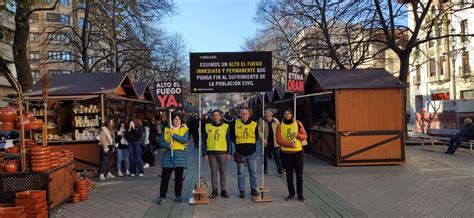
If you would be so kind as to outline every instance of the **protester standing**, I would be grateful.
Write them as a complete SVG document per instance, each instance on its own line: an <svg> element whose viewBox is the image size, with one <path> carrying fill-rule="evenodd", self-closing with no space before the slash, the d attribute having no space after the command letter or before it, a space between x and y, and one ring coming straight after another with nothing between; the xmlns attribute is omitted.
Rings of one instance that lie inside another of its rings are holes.
<svg viewBox="0 0 474 218"><path fill-rule="evenodd" d="M303 168L304 164L303 160L304 154L303 149L303 145L302 141L307 139L307 135L304 127L301 122L294 119L293 117L293 113L291 109L285 109L284 112L284 117L282 121L278 126L276 130L276 138L277 142L281 147L282 155L282 159L284 163L286 169L288 192L289 190L289 196L285 199L288 201L293 200L295 196L294 184L293 177L293 171L296 175L298 200L303 201L306 199L303 196Z"/></svg>
<svg viewBox="0 0 474 218"><path fill-rule="evenodd" d="M276 129L280 123L277 119L273 117L273 111L270 109L266 109L265 112L264 119L259 119L258 124L258 133L260 139L264 145L264 174L268 174L268 162L267 160L270 154L272 155L274 160L277 167L277 171L279 175L284 175L284 169L283 169L280 157L280 147L276 140Z"/></svg>
<svg viewBox="0 0 474 218"><path fill-rule="evenodd" d="M251 195L258 196L257 187L257 178L256 174L257 163L256 144L257 134L258 136L257 123L251 120L249 112L247 109L242 109L240 112L240 119L237 119L231 126L231 136L232 140L235 145L236 153L235 151L234 158L238 165L237 169L238 173L238 179L239 197L244 199L245 195L245 175L244 170L247 165L250 179Z"/></svg>
<svg viewBox="0 0 474 218"><path fill-rule="evenodd" d="M172 124L171 128L168 127L164 128L163 134L161 136L160 144L163 149L163 154L161 163L162 171L162 178L160 186L160 197L157 204L163 204L166 198L167 191L170 178L173 171L175 172L175 193L176 197L175 202L180 203L184 202L181 196L183 180L183 176L184 170L187 166L187 157L186 146L188 141L189 135L188 128L183 125L182 120L183 122L182 116L178 114L174 114L172 117Z"/></svg>
<svg viewBox="0 0 474 218"><path fill-rule="evenodd" d="M225 198L229 197L227 190L226 181L226 177L227 161L231 159L232 149L229 126L228 124L222 122L222 113L218 110L214 110L212 113L212 122L205 125L205 130L203 136L203 142L202 149L205 161L208 161L211 169L212 192L209 198L214 198L218 196L218 186L217 175L219 170L220 182L221 196Z"/></svg>

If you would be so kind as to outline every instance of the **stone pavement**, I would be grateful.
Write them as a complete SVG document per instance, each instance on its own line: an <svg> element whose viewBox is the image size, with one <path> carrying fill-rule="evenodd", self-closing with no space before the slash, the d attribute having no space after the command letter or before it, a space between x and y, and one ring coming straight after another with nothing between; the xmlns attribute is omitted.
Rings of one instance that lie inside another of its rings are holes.
<svg viewBox="0 0 474 218"><path fill-rule="evenodd" d="M429 149L423 150L418 146L406 147L407 161L406 165L392 166L343 167L335 167L309 155L305 156L304 185L305 202L294 201L288 202L283 200L287 196L286 181L284 177L277 176L274 161L270 160L270 176L265 177L266 186L270 188L274 203L253 203L249 194L249 186L247 174L247 195L245 199L238 198L236 164L232 161L228 161L228 182L229 200L219 197L211 200L210 205L192 206L186 203L174 203L174 192L173 181L171 181L165 205L156 205L159 186L159 166L146 169L145 177L125 177L98 183L97 187L90 193L89 200L77 204L65 203L51 211L52 217L235 217L295 217L404 217L437 216L470 217L474 216L474 156L470 156L466 150L462 149L454 155L444 155L440 149L433 151ZM188 199L197 180L197 151L190 146L189 153L189 167L185 173L186 177L182 194ZM210 181L209 162L203 162L203 175Z"/></svg>

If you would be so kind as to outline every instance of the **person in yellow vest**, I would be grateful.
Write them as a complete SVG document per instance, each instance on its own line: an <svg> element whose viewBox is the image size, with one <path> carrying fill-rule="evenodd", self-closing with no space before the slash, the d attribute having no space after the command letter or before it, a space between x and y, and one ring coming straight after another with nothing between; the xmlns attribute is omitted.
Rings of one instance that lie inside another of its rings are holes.
<svg viewBox="0 0 474 218"><path fill-rule="evenodd" d="M162 175L160 187L160 196L157 204L163 204L166 198L167 191L170 178L173 171L175 172L175 193L176 197L175 202L180 203L184 202L181 196L183 181L183 174L184 170L187 166L187 158L186 145L188 141L189 135L188 128L183 126L183 117L179 114L172 114L172 126L164 128L161 137L160 144L163 149L162 161L161 162L162 171Z"/></svg>
<svg viewBox="0 0 474 218"><path fill-rule="evenodd" d="M302 177L303 169L303 160L304 154L302 141L307 139L307 134L302 123L300 121L296 121L293 117L293 113L291 109L284 109L284 117L281 123L277 126L276 133L276 138L277 142L281 147L282 157L283 164L286 170L287 182L288 190L290 195L285 199L288 201L295 199L295 194L293 176L294 171L296 175L298 200L303 201L306 199L303 196L303 175Z"/></svg>
<svg viewBox="0 0 474 218"><path fill-rule="evenodd" d="M245 195L245 176L244 169L246 165L248 168L250 180L251 195L258 196L257 187L257 165L256 142L258 133L257 124L256 122L251 120L249 112L247 109L242 109L240 112L240 118L234 121L231 126L231 138L235 145L236 150L234 156L236 162L237 162L239 197L244 199Z"/></svg>
<svg viewBox="0 0 474 218"><path fill-rule="evenodd" d="M229 125L222 122L222 113L218 110L214 110L212 113L212 122L205 125L205 131L203 131L202 140L202 147L204 159L209 162L211 170L212 192L209 198L214 198L218 196L218 185L217 174L219 169L220 178L220 182L221 196L225 198L229 197L226 186L226 167L227 161L231 159L232 151L232 146L231 142L230 137Z"/></svg>

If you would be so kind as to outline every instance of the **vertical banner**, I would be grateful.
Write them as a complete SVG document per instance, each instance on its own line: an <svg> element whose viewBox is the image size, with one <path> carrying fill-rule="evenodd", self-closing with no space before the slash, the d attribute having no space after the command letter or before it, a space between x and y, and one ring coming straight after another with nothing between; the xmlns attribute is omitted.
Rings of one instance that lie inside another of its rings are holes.
<svg viewBox="0 0 474 218"><path fill-rule="evenodd" d="M182 82L180 81L171 81L169 82L156 82L155 86L155 90L156 96L158 100L159 107L164 108L180 108L184 106L183 97Z"/></svg>
<svg viewBox="0 0 474 218"><path fill-rule="evenodd" d="M263 92L272 90L272 52L218 52L214 53L190 53L190 71L191 93L218 93L241 92Z"/></svg>
<svg viewBox="0 0 474 218"><path fill-rule="evenodd" d="M304 67L300 67L292 65L288 65L287 68L287 91L298 93L300 93L304 92L304 81L305 83L304 74Z"/></svg>

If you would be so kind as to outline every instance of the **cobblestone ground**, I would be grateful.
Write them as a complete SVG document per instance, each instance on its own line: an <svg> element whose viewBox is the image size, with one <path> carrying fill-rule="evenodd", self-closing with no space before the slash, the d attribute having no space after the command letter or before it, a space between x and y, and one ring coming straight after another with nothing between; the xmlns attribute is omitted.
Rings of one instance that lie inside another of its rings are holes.
<svg viewBox="0 0 474 218"><path fill-rule="evenodd" d="M156 205L159 185L159 165L146 170L145 177L125 177L98 183L97 187L90 193L89 200L77 204L65 203L51 211L52 217L235 217L354 217L419 217L433 216L474 217L473 197L474 183L474 158L466 150L462 150L453 155L444 155L440 148L423 150L418 146L406 148L407 164L397 166L343 167L335 167L309 155L305 157L304 191L306 199L305 203L297 201L287 202L283 199L287 196L286 179L276 175L275 163L270 159L270 176L265 177L265 185L270 188L274 201L270 203L253 203L249 194L249 185L247 176L247 195L245 199L238 198L236 164L232 161L228 161L228 182L229 200L220 197L211 200L210 205L192 206L186 203L178 204L174 202L173 184L169 186L168 198L164 205ZM188 199L197 180L197 150L189 148L189 167L186 171L183 194ZM203 162L203 175L210 181L209 162Z"/></svg>

